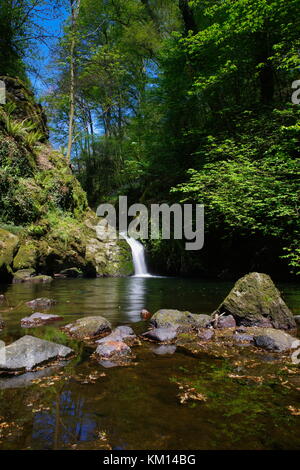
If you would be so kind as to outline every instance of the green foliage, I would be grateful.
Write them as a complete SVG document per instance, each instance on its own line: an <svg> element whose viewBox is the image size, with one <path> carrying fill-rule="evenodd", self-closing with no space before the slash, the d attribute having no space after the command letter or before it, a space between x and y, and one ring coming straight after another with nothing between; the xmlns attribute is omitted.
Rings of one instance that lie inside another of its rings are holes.
<svg viewBox="0 0 300 470"><path fill-rule="evenodd" d="M96 205L104 200L116 201L118 194L127 194L131 202L198 202L206 205L206 245L202 253L185 253L183 242L158 240L148 244L154 265L160 262L171 272L204 272L216 249L216 240L221 237L218 271L234 269L228 265L234 247L241 251L244 242L252 241L248 260L235 270L270 269L264 260L256 261L261 251L268 251L269 258L282 256L282 267L288 265L291 272L299 273L299 110L291 104L291 83L299 78L299 28L298 1L238 0L151 1L120 0L105 2L82 0L75 33L67 20L54 63L58 71L52 82L52 93L46 98L55 140L64 146L68 132L70 101L70 45L75 36L75 122L72 166L87 193L90 203ZM38 126L32 128L28 119L17 119L10 110L2 112L3 127L6 133L0 153L1 211L3 220L30 224L33 237L43 236L34 225L38 220L62 213L79 218L87 207L86 197L61 156L53 153L47 157L47 169L36 172L36 161L28 158L27 148L33 147L39 139ZM51 220L63 240L64 224ZM22 150L18 161L12 141L17 139ZM20 187L24 193L24 200L18 203ZM30 204L30 190L35 202Z"/></svg>
<svg viewBox="0 0 300 470"><path fill-rule="evenodd" d="M0 120L4 125L4 129L7 134L12 137L19 139L27 146L31 149L40 141L44 138L44 134L36 128L37 124L26 118L22 120L14 119L13 115L16 110L16 104L9 101L6 105L0 108Z"/></svg>

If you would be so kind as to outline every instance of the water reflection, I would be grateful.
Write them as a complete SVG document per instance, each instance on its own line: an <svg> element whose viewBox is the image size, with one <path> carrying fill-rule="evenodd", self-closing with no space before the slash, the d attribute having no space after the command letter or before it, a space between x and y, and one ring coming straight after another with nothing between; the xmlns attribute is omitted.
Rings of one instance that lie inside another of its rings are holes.
<svg viewBox="0 0 300 470"><path fill-rule="evenodd" d="M132 277L127 280L126 291L125 289L126 295L126 299L125 304L127 303L126 313L129 321L137 321L137 315L139 315L141 311L146 305L146 278L140 277Z"/></svg>
<svg viewBox="0 0 300 470"><path fill-rule="evenodd" d="M82 395L77 395L68 390L61 393L57 391L51 412L40 412L35 414L33 422L32 437L35 448L45 448L45 443L48 442L48 449L57 449L65 447L69 444L93 440L96 436L97 423L92 414L87 412L85 402L86 401Z"/></svg>

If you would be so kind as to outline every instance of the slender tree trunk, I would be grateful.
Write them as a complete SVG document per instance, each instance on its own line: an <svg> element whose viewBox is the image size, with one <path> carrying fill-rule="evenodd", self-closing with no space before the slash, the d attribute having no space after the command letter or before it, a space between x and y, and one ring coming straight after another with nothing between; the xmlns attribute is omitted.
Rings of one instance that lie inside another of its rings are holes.
<svg viewBox="0 0 300 470"><path fill-rule="evenodd" d="M67 155L67 159L70 160L71 156L73 141L74 127L75 105L75 59L76 37L76 27L78 12L79 14L80 2L82 0L70 0L71 14L71 33L70 56L70 100L69 123L68 140Z"/></svg>
<svg viewBox="0 0 300 470"><path fill-rule="evenodd" d="M189 0L179 0L179 8L181 12L185 28L185 32L186 36L191 30L195 35L198 31L198 30L194 16L193 12L190 6L189 5Z"/></svg>

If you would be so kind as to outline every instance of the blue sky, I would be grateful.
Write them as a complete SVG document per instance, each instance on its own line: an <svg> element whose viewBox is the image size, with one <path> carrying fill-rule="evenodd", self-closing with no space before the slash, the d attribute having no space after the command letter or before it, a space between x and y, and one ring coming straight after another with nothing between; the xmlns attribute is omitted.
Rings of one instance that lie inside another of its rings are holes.
<svg viewBox="0 0 300 470"><path fill-rule="evenodd" d="M53 54L53 50L58 39L62 35L64 22L68 16L68 11L63 7L60 8L55 17L52 15L47 15L47 6L39 8L39 12L35 14L34 21L46 30L48 35L53 37L47 39L47 45L42 42L37 44L39 56L38 64L34 62L34 66L38 69L39 77L34 73L29 74L31 81L37 96L41 97L47 89L44 81L51 75L51 71L49 66L51 62Z"/></svg>

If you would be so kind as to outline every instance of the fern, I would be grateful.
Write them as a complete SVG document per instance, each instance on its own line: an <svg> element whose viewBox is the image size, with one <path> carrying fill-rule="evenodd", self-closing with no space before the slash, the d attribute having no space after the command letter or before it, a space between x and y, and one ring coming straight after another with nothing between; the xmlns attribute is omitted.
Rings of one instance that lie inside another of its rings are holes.
<svg viewBox="0 0 300 470"><path fill-rule="evenodd" d="M15 104L10 102L0 109L0 119L4 124L6 132L9 135L16 138L22 139L26 145L32 148L41 140L43 136L42 132L38 131L36 128L36 124L29 119L25 119L21 121L15 119L14 120L12 116L16 108Z"/></svg>

